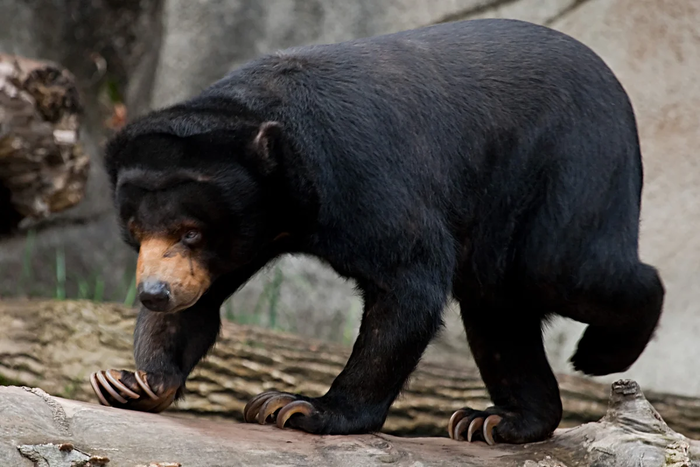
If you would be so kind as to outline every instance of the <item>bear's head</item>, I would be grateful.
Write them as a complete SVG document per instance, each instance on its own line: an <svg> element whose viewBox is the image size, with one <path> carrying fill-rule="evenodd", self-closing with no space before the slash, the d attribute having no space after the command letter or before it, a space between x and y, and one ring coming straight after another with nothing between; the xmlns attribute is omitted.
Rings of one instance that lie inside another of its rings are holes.
<svg viewBox="0 0 700 467"><path fill-rule="evenodd" d="M185 112L178 115L156 113L128 125L107 144L105 164L111 183L119 221L125 241L139 251L136 278L138 297L145 307L154 311L174 312L193 306L221 276L254 260L256 255L281 232L278 224L279 188L275 175L276 171L275 152L279 150L280 126L275 122L253 123L239 120L219 122L211 116L201 117Z"/></svg>

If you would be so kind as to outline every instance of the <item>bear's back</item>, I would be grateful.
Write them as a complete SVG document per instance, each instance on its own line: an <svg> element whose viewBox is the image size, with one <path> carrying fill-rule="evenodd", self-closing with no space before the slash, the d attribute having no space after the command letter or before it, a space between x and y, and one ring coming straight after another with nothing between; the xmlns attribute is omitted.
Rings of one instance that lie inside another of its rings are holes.
<svg viewBox="0 0 700 467"><path fill-rule="evenodd" d="M406 204L420 198L427 206L444 206L465 200L453 209L460 220L473 217L475 198L467 193L485 193L484 201L507 190L502 199L526 200L534 197L538 186L572 183L565 174L578 174L584 167L597 166L602 168L584 181L588 186L605 187L621 166L636 174L640 164L634 115L626 94L612 72L591 49L572 38L549 28L514 20L487 19L458 22L334 44L299 47L264 56L238 68L204 92L202 98L245 107L264 120L278 120L303 157L321 191L329 212L343 210L345 205L352 205L352 210L365 213L398 211ZM641 181L637 176L629 185L633 195ZM520 209L516 206L503 206L503 212ZM579 188L570 191L572 197L578 196Z"/></svg>

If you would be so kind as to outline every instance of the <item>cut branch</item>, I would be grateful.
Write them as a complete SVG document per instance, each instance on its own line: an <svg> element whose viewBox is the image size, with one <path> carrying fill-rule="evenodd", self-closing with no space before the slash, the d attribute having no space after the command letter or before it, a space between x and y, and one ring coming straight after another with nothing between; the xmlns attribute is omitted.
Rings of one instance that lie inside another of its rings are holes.
<svg viewBox="0 0 700 467"><path fill-rule="evenodd" d="M73 76L67 71L52 63L27 59L22 57L0 54L0 234L14 229L23 218L40 219L73 206L81 200L87 179L89 160L78 142L80 104Z"/></svg>
<svg viewBox="0 0 700 467"><path fill-rule="evenodd" d="M5 323L0 329L0 382L40 387L51 394L86 401L97 401L87 380L90 372L108 368L133 369L132 335L136 312L123 306L67 301L12 301L0 303L0 322ZM205 361L200 364L188 381L187 398L167 411L188 415L242 419L242 409L248 400L262 391L273 389L303 393L312 396L323 394L343 367L349 355L348 347L319 342L283 333L225 322L217 346ZM468 369L448 368L427 359L418 368L404 393L394 404L382 432L396 434L430 436L446 436L447 421L454 411L466 405L481 409L490 403L479 375ZM558 375L565 413L562 428L598 419L606 413L609 387L577 376ZM647 396L673 429L690 437L700 436L700 399L648 392Z"/></svg>

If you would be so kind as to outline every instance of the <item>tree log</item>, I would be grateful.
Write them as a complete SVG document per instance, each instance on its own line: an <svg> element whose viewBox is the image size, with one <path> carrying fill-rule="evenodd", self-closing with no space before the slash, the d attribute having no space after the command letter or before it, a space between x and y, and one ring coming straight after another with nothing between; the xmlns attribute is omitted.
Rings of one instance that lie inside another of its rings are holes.
<svg viewBox="0 0 700 467"><path fill-rule="evenodd" d="M356 436L316 436L289 429L281 430L275 426L180 418L172 414L158 415L117 409L51 397L40 389L10 387L0 389L0 461L1 465L54 467L141 466L177 467L250 466L277 466L302 465L314 467L355 466L421 466L458 465L468 467L564 467L587 466L623 467L652 466L690 467L700 461L700 444L672 431L645 398L636 382L624 380L613 383L608 412L602 420L567 429L560 429L547 441L526 445L498 445L490 448L482 442L469 443L440 438L400 438L384 434L372 434Z"/></svg>
<svg viewBox="0 0 700 467"><path fill-rule="evenodd" d="M85 401L97 401L87 380L91 371L110 368L133 369L132 335L136 311L122 306L81 301L22 301L0 301L0 373L0 384L37 386L53 395ZM186 398L169 409L170 413L242 420L242 409L248 400L262 391L273 389L303 393L311 396L323 394L343 367L351 351L348 347L315 341L279 332L225 322L216 347L189 378ZM483 409L490 402L479 375L466 368L446 368L438 361L426 359L422 362L403 393L393 406L382 432L398 435L446 436L447 421L454 411L466 405ZM569 427L598 419L606 413L610 386L572 375L558 375L564 408L564 417L561 427ZM692 438L700 436L700 399L648 392L647 397L673 429Z"/></svg>
<svg viewBox="0 0 700 467"><path fill-rule="evenodd" d="M64 210L78 203L83 195L88 173L89 159L78 144L80 103L73 76L66 70L50 62L36 61L21 57L0 54L0 233L6 233L16 227L23 218L38 219L45 218L50 214Z"/></svg>

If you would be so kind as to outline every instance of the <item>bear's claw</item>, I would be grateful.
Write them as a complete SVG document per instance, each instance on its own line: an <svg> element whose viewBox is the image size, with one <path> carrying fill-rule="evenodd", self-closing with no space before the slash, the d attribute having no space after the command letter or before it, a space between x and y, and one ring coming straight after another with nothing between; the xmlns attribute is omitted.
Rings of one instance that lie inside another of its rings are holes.
<svg viewBox="0 0 700 467"><path fill-rule="evenodd" d="M127 404L128 402L123 395L132 399L137 399L141 397L138 394L130 390L113 375L113 370L109 370L107 371L99 371L90 375L90 380L92 387L101 403L107 406L111 405L103 394L100 388L102 388L111 396L120 403ZM115 386L121 393L121 394L114 389Z"/></svg>
<svg viewBox="0 0 700 467"><path fill-rule="evenodd" d="M275 391L267 391L256 396L248 402L244 409L244 420L249 423L256 422L264 425L271 416L278 428L283 428L291 416L298 414L308 416L316 411L312 404L303 400L299 400L299 397L292 394Z"/></svg>
<svg viewBox="0 0 700 467"><path fill-rule="evenodd" d="M258 413L257 420L260 425L265 424L268 417L275 414L279 409L296 400L293 396L282 394L278 395L272 395L264 401Z"/></svg>
<svg viewBox="0 0 700 467"><path fill-rule="evenodd" d="M481 432L481 436L486 443L492 446L496 444L493 435L493 429L501 422L502 417L494 414L490 415L481 412L470 410L460 409L453 414L448 424L448 431L450 439L459 440L465 440L464 435L466 429L466 441L472 442L475 434Z"/></svg>
<svg viewBox="0 0 700 467"><path fill-rule="evenodd" d="M146 377L146 373L142 371L138 371L134 373L134 375L137 383L141 388L150 398L154 400L158 400L159 398L153 391L148 384Z"/></svg>
<svg viewBox="0 0 700 467"><path fill-rule="evenodd" d="M277 424L278 428L283 428L290 417L295 414L301 414L305 416L310 416L315 410L312 404L306 401L301 400L297 400L288 404L281 409L277 416Z"/></svg>
<svg viewBox="0 0 700 467"><path fill-rule="evenodd" d="M126 409L158 413L170 406L174 400L178 388L165 389L160 397L149 385L147 374L142 371L132 372L110 369L110 370L94 372L90 376L90 383L99 401L103 405ZM125 380L133 380L130 382Z"/></svg>

